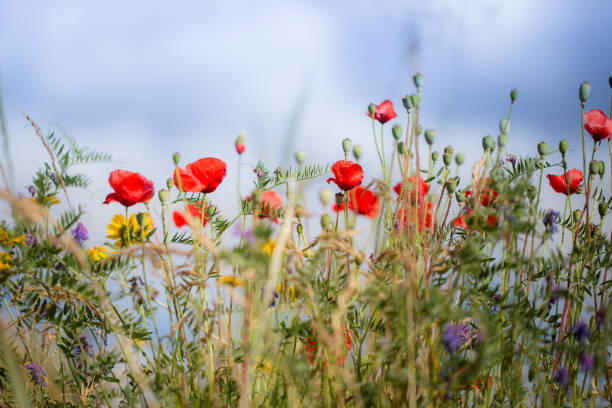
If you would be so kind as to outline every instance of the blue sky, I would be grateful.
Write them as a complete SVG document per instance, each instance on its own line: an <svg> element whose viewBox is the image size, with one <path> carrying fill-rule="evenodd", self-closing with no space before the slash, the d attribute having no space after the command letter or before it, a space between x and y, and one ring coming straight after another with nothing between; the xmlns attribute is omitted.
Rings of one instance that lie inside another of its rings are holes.
<svg viewBox="0 0 612 408"><path fill-rule="evenodd" d="M16 186L23 189L34 170L45 160L45 152L18 111L27 111L46 131L60 126L82 143L113 154L118 161L107 166L94 166L87 170L95 181L90 192L75 193L98 214L89 220L95 233L102 234L103 226L116 209L98 206L108 192L107 173L117 167L142 172L161 187L171 171L171 153L181 151L185 162L212 155L227 161L231 168L227 180L210 198L234 206L236 157L232 143L239 130L247 133L243 186L247 186L249 165L262 158L272 167L286 162L282 152L303 149L309 153L309 162L328 163L340 158L340 141L347 136L366 147L365 169L374 168L376 156L365 111L368 103L391 99L401 113L401 96L413 92L411 75L418 70L425 75L422 126L438 129L437 150L450 143L468 156L468 163L481 155L480 139L487 133L496 135L499 119L507 114L510 88L521 90L513 116L509 150L520 154L534 152L536 143L543 140L553 144L564 138L579 152L578 84L586 79L594 86L588 108L610 109L608 78L612 73L612 5L609 1L435 0L423 1L290 2L200 2L110 1L0 2L0 75L16 173ZM297 136L292 146L283 145L293 116L299 118L294 127Z"/></svg>

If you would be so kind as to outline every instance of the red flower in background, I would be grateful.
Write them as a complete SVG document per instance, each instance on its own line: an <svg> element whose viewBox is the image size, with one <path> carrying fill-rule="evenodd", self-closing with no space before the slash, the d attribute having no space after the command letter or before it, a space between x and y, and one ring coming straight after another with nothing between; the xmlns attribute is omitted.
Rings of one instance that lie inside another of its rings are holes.
<svg viewBox="0 0 612 408"><path fill-rule="evenodd" d="M226 163L216 158L211 157L207 157L186 165L184 169L177 167L174 174L174 183L177 188L184 192L196 192L209 193L215 191L226 175Z"/></svg>
<svg viewBox="0 0 612 408"><path fill-rule="evenodd" d="M594 109L584 114L584 128L590 133L594 140L594 141L609 140L612 138L612 120L602 111L598 109Z"/></svg>
<svg viewBox="0 0 612 408"><path fill-rule="evenodd" d="M547 175L547 177L551 186L556 192L568 195L568 185L569 187L569 194L574 194L580 190L580 185L583 180L583 176L582 171L577 169L574 169L567 171L565 178L564 175Z"/></svg>
<svg viewBox="0 0 612 408"><path fill-rule="evenodd" d="M238 154L242 154L245 150L245 145L243 144L239 144L237 141L235 144L235 148Z"/></svg>
<svg viewBox="0 0 612 408"><path fill-rule="evenodd" d="M195 218L199 221L202 220L202 216L203 210L202 210L191 204L186 204L186 210L189 214L188 217L186 213L177 211L173 211L173 218L175 225L179 228L185 225L189 224L189 216ZM204 214L203 222L202 226L206 225L207 221L206 214ZM201 201L197 203L198 206L201 205ZM206 208L209 205L205 205Z"/></svg>
<svg viewBox="0 0 612 408"><path fill-rule="evenodd" d="M259 217L262 218L270 217L271 214L282 207L282 197L273 191L269 190L264 192L263 192L261 196L260 211ZM273 218L274 222L278 222L277 218ZM246 198L251 201L253 197Z"/></svg>
<svg viewBox="0 0 612 408"><path fill-rule="evenodd" d="M372 191L368 190L361 186L358 186L349 191L349 209L353 210L359 214L364 215L370 218L374 218L378 215L379 209L379 197L375 195Z"/></svg>
<svg viewBox="0 0 612 408"><path fill-rule="evenodd" d="M396 117L397 115L393 108L393 104L390 100L386 100L376 106L374 115L374 119L378 121L383 124ZM368 110L367 115L370 117L372 117Z"/></svg>
<svg viewBox="0 0 612 408"><path fill-rule="evenodd" d="M118 202L127 207L140 203L148 202L154 196L154 183L138 173L118 169L110 173L109 178L109 183L115 192L107 195L104 205L114 201Z"/></svg>
<svg viewBox="0 0 612 408"><path fill-rule="evenodd" d="M341 160L334 163L331 168L335 178L328 178L327 183L331 181L337 184L339 188L345 191L348 191L361 184L364 176L362 167L358 164L351 161Z"/></svg>
<svg viewBox="0 0 612 408"><path fill-rule="evenodd" d="M428 201L421 205L417 206L417 216L418 222L419 230L421 233L424 225L427 228L431 227L432 223L432 203ZM409 218L404 215L404 209L400 208L398 211L398 222L400 219L402 223L405 227L408 221L410 225L415 225L415 216L414 207L408 207Z"/></svg>
<svg viewBox="0 0 612 408"><path fill-rule="evenodd" d="M485 191L481 192L480 201L481 205L483 206L487 206L490 204L497 198L498 194L497 192L488 188ZM467 190L465 194L466 198L473 194L472 190Z"/></svg>
<svg viewBox="0 0 612 408"><path fill-rule="evenodd" d="M468 228L468 226L466 222L466 217L467 216L463 215L459 217L458 217L454 220L453 225L467 230Z"/></svg>
<svg viewBox="0 0 612 408"><path fill-rule="evenodd" d="M467 223L466 220L468 216L471 216L472 212L469 208L468 211L467 215L463 215L459 217L458 217L453 221L453 225L467 230L469 228ZM498 223L499 218L493 215L488 215L486 221L487 225L491 228L495 228L498 224Z"/></svg>
<svg viewBox="0 0 612 408"><path fill-rule="evenodd" d="M418 176L414 175L406 178L406 191L409 191L411 200L414 201L416 196L416 182L418 177L418 191L419 199L424 198L428 192L429 186L420 175ZM398 182L393 188L395 192L399 195L401 195L402 189L402 182Z"/></svg>
<svg viewBox="0 0 612 408"><path fill-rule="evenodd" d="M346 326L345 328L345 334L344 343L342 346L342 350L336 351L336 363L341 366L345 364L348 358L348 356L352 348L352 340L350 334L350 332ZM305 339L304 350L304 354L311 364L313 364L317 354L318 348L318 342L314 335L310 335ZM334 339L337 339L337 336L334 336Z"/></svg>

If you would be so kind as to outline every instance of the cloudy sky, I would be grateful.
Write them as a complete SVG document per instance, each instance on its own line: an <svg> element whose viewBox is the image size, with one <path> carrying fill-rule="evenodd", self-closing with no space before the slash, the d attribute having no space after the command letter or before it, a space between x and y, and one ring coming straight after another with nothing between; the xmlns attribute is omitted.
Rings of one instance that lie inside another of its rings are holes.
<svg viewBox="0 0 612 408"><path fill-rule="evenodd" d="M371 141L371 123L365 115L367 103L394 100L402 123L401 96L413 92L411 75L418 70L426 76L421 124L438 130L437 149L450 144L467 155L468 163L481 155L481 138L489 132L495 136L499 120L507 114L510 88L521 90L513 115L509 149L519 154L534 153L536 143L543 140L553 144L564 138L579 153L580 118L577 94L579 82L587 80L594 86L588 108L610 109L608 78L612 73L612 27L609 23L612 7L610 1L495 0L365 1L343 2L316 1L200 2L114 1L88 2L76 1L44 2L0 1L0 75L17 187L22 191L36 168L46 159L45 152L19 112L26 111L47 131L63 129L82 144L113 154L116 162L84 169L95 181L90 191L74 193L92 212L87 219L99 237L111 214L119 209L99 206L109 190L106 180L109 171L118 168L142 172L160 187L172 172L171 153L180 151L185 163L204 156L216 156L229 163L228 179L210 198L227 205L229 216L235 205L236 156L232 142L239 131L246 130L247 146L241 171L246 194L250 167L261 157L271 167L290 164L289 155L298 148L307 151L310 163L329 163L341 157L340 141L347 136L366 147L365 173L373 178L376 154Z"/></svg>

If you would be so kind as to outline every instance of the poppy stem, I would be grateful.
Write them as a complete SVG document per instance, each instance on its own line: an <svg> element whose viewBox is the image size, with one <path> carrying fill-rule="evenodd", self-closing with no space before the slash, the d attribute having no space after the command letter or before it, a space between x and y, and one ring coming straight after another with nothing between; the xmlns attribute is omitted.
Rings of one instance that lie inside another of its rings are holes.
<svg viewBox="0 0 612 408"><path fill-rule="evenodd" d="M586 175L586 158L585 143L585 139L584 118L584 113L585 103L581 101L581 127L582 143L583 165L583 175Z"/></svg>

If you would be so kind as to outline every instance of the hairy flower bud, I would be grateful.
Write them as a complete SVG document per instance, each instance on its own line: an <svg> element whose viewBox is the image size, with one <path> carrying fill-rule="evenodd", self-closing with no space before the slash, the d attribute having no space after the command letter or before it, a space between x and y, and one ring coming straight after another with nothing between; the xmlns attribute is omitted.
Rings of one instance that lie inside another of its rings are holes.
<svg viewBox="0 0 612 408"><path fill-rule="evenodd" d="M465 161L465 155L462 153L460 152L455 155L455 161L457 165L457 166L461 166Z"/></svg>
<svg viewBox="0 0 612 408"><path fill-rule="evenodd" d="M591 87L590 83L589 83L585 81L580 84L579 93L579 97L580 101L584 104L588 99L590 95Z"/></svg>
<svg viewBox="0 0 612 408"><path fill-rule="evenodd" d="M420 135L423 131L423 129L421 125L419 123L416 128L416 132L417 136Z"/></svg>
<svg viewBox="0 0 612 408"><path fill-rule="evenodd" d="M303 230L303 225L300 223L299 222L296 226L296 230L297 234L302 234Z"/></svg>
<svg viewBox="0 0 612 408"><path fill-rule="evenodd" d="M516 89L512 89L510 94L511 100L513 103L517 98L519 93L518 89L514 88Z"/></svg>
<svg viewBox="0 0 612 408"><path fill-rule="evenodd" d="M392 132L393 138L397 141L398 141L402 138L403 130L402 126L398 124L395 124L392 128Z"/></svg>
<svg viewBox="0 0 612 408"><path fill-rule="evenodd" d="M483 137L482 142L483 149L486 151L493 151L495 148L495 143L493 139L490 135L485 135L487 136Z"/></svg>
<svg viewBox="0 0 612 408"><path fill-rule="evenodd" d="M443 156L443 161L445 166L449 166L451 164L452 160L453 157L451 153L444 153Z"/></svg>
<svg viewBox="0 0 612 408"><path fill-rule="evenodd" d="M320 202L321 202L323 206L327 206L331 202L333 195L333 191L327 188L324 188L320 190L319 195Z"/></svg>
<svg viewBox="0 0 612 408"><path fill-rule="evenodd" d="M412 104L411 99L409 95L405 95L402 99L402 102L407 112L410 112L412 109Z"/></svg>
<svg viewBox="0 0 612 408"><path fill-rule="evenodd" d="M499 128L501 133L504 134L508 134L510 129L510 123L508 119L506 118L504 118L500 120Z"/></svg>
<svg viewBox="0 0 612 408"><path fill-rule="evenodd" d="M407 149L406 148L406 144L403 142L399 142L397 145L398 152L400 155L404 155L405 154Z"/></svg>
<svg viewBox="0 0 612 408"><path fill-rule="evenodd" d="M352 142L349 138L345 138L342 142L342 148L344 152L348 154L351 151L352 147Z"/></svg>
<svg viewBox="0 0 612 408"><path fill-rule="evenodd" d="M574 221L577 222L579 221L582 214L581 210L577 209L575 210L574 210L572 214L573 218Z"/></svg>
<svg viewBox="0 0 612 408"><path fill-rule="evenodd" d="M172 178L168 178L166 182L166 183L168 190L171 190L173 185L174 185L174 182Z"/></svg>
<svg viewBox="0 0 612 408"><path fill-rule="evenodd" d="M605 203L601 202L600 202L598 206L598 211L601 218L602 218L606 215L608 210L608 206Z"/></svg>
<svg viewBox="0 0 612 408"><path fill-rule="evenodd" d="M359 160L363 155L363 146L361 145L355 145L353 148L353 154L356 160Z"/></svg>
<svg viewBox="0 0 612 408"><path fill-rule="evenodd" d="M605 173L605 162L603 161L599 161L599 164L598 175L603 176Z"/></svg>
<svg viewBox="0 0 612 408"><path fill-rule="evenodd" d="M177 165L179 164L180 160L180 154L177 152L175 152L172 157L173 159L174 164Z"/></svg>
<svg viewBox="0 0 612 408"><path fill-rule="evenodd" d="M162 189L158 191L158 197L163 206L164 205L167 203L168 199L168 191L164 189Z"/></svg>
<svg viewBox="0 0 612 408"><path fill-rule="evenodd" d="M565 152L566 154L568 148L568 144L566 140L563 140L559 142L559 150L563 156L564 154L565 156Z"/></svg>
<svg viewBox="0 0 612 408"><path fill-rule="evenodd" d="M321 227L325 230L329 230L333 229L334 225L334 224L329 214L323 214L321 217L320 221L321 223Z"/></svg>
<svg viewBox="0 0 612 408"><path fill-rule="evenodd" d="M415 85L416 88L418 89L422 88L424 78L422 74L418 73L413 76L413 81Z"/></svg>
<svg viewBox="0 0 612 408"><path fill-rule="evenodd" d="M549 153L549 149L547 143L543 142L539 142L537 146L538 154L539 152L540 156L544 156L548 154Z"/></svg>
<svg viewBox="0 0 612 408"><path fill-rule="evenodd" d="M424 134L425 140L428 145L432 145L435 141L436 134L437 132L433 129L427 129Z"/></svg>
<svg viewBox="0 0 612 408"><path fill-rule="evenodd" d="M456 192L455 193L455 197L457 201L457 202L461 203L465 201L466 199L465 193L458 191Z"/></svg>
<svg viewBox="0 0 612 408"><path fill-rule="evenodd" d="M307 157L307 155L305 151L299 150L294 153L294 158L298 164L299 165L303 165Z"/></svg>
<svg viewBox="0 0 612 408"><path fill-rule="evenodd" d="M372 118L374 119L374 117L376 110L376 105L372 103L371 102L368 106L368 110Z"/></svg>
<svg viewBox="0 0 612 408"><path fill-rule="evenodd" d="M433 151L431 155L432 160L434 163L438 160L439 156L439 152L437 151Z"/></svg>

